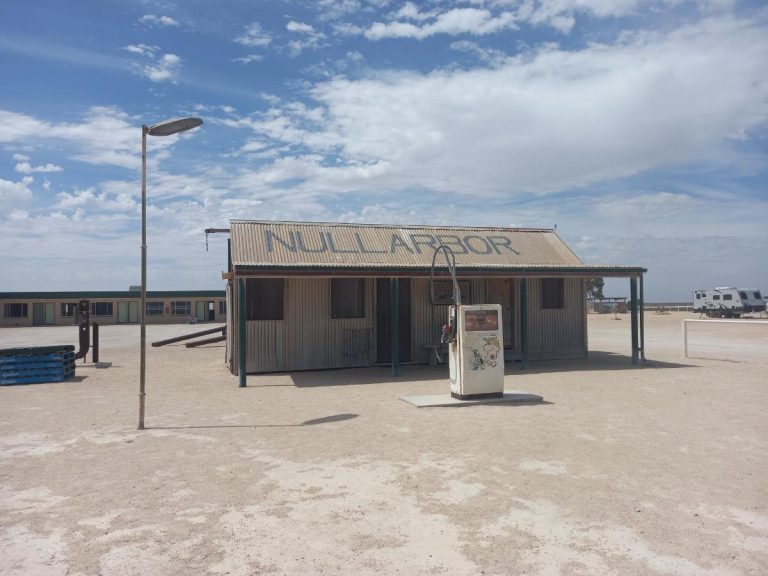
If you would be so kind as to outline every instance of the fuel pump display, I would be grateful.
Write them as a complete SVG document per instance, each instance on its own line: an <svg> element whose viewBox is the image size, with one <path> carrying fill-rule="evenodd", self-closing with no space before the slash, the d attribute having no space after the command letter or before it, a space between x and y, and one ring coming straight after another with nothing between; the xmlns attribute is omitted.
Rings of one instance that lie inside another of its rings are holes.
<svg viewBox="0 0 768 576"><path fill-rule="evenodd" d="M449 340L449 366L451 385L451 396L460 399L471 399L485 397L502 397L504 390L504 363L501 306L496 304L450 306L448 331L456 335ZM442 333L445 339L446 333L445 326Z"/></svg>

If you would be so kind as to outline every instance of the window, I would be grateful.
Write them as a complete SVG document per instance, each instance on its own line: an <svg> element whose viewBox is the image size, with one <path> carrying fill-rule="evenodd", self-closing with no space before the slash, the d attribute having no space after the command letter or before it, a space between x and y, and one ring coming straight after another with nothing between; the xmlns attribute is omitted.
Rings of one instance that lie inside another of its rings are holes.
<svg viewBox="0 0 768 576"><path fill-rule="evenodd" d="M28 303L5 303L4 306L4 318L24 318L28 316Z"/></svg>
<svg viewBox="0 0 768 576"><path fill-rule="evenodd" d="M757 291L753 293L755 299L757 300L761 300L762 298L761 293L758 291Z"/></svg>
<svg viewBox="0 0 768 576"><path fill-rule="evenodd" d="M90 305L91 310L90 311L91 316L113 316L113 302L92 302Z"/></svg>
<svg viewBox="0 0 768 576"><path fill-rule="evenodd" d="M221 300L220 302L219 300L219 314L226 314L226 302L225 300Z"/></svg>
<svg viewBox="0 0 768 576"><path fill-rule="evenodd" d="M283 320L284 279L280 278L255 278L246 280L246 316L247 320Z"/></svg>
<svg viewBox="0 0 768 576"><path fill-rule="evenodd" d="M713 300L720 300L720 295L716 294L712 296Z"/></svg>
<svg viewBox="0 0 768 576"><path fill-rule="evenodd" d="M700 293L696 293L696 299L700 299L701 298L701 294Z"/></svg>
<svg viewBox="0 0 768 576"><path fill-rule="evenodd" d="M173 301L170 303L171 309L171 315L191 315L191 301Z"/></svg>
<svg viewBox="0 0 768 576"><path fill-rule="evenodd" d="M147 316L162 315L164 314L164 306L163 302L159 301L153 301L151 302L145 302L145 313Z"/></svg>
<svg viewBox="0 0 768 576"><path fill-rule="evenodd" d="M541 280L541 307L544 309L560 309L564 308L564 280L561 278L545 278Z"/></svg>
<svg viewBox="0 0 768 576"><path fill-rule="evenodd" d="M739 291L738 293L740 298L743 300L745 300L747 299L747 295L745 291Z"/></svg>
<svg viewBox="0 0 768 576"><path fill-rule="evenodd" d="M73 317L76 313L78 309L78 303L61 303L60 308L60 316L65 317Z"/></svg>
<svg viewBox="0 0 768 576"><path fill-rule="evenodd" d="M335 278L331 280L331 318L337 319L350 318L365 318L365 283L364 279L344 278Z"/></svg>
<svg viewBox="0 0 768 576"><path fill-rule="evenodd" d="M729 301L733 299L733 296L730 294L724 294L723 296L723 300L727 300Z"/></svg>

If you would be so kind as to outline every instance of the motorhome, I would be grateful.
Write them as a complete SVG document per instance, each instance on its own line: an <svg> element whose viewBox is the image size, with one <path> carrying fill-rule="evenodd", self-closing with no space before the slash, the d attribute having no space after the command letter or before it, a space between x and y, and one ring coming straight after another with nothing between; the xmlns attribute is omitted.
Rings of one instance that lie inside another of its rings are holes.
<svg viewBox="0 0 768 576"><path fill-rule="evenodd" d="M705 314L709 317L723 317L728 318L733 317L737 318L746 313L761 312L766 309L766 305L759 290L750 288L719 287L712 289L693 290L693 302L694 312Z"/></svg>

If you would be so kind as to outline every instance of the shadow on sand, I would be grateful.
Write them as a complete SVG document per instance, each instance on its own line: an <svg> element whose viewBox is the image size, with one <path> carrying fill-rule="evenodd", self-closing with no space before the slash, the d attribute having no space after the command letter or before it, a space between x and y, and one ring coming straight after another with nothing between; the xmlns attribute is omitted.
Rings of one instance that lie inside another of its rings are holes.
<svg viewBox="0 0 768 576"><path fill-rule="evenodd" d="M211 429L244 428L299 427L312 426L354 419L358 417L358 414L346 413L342 413L323 417L307 420L297 424L237 424L229 425L225 424L217 425L200 425L178 426L154 426L144 428L147 430L175 430L198 429Z"/></svg>

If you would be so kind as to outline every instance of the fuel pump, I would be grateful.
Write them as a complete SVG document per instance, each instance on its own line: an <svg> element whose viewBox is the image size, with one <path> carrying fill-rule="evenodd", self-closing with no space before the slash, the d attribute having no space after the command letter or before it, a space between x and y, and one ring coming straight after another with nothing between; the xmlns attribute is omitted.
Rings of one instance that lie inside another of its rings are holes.
<svg viewBox="0 0 768 576"><path fill-rule="evenodd" d="M504 360L502 311L500 304L462 305L460 289L457 281L455 267L455 255L449 247L441 245L434 252L430 280L430 299L434 309L435 304L434 291L434 274L437 255L441 251L445 254L446 265L451 276L453 287L452 303L449 307L447 323L442 326L441 343L448 343L449 367L451 396L462 400L486 397L502 397L504 390ZM438 346L435 351L439 358Z"/></svg>

